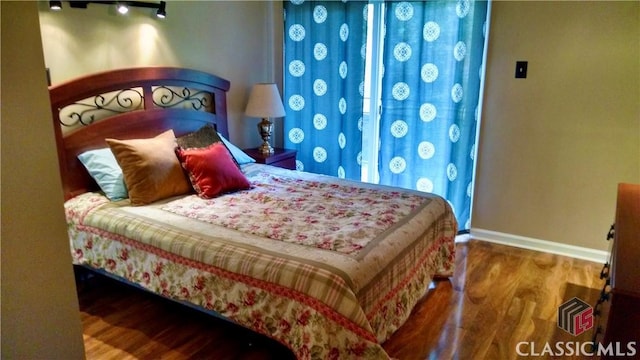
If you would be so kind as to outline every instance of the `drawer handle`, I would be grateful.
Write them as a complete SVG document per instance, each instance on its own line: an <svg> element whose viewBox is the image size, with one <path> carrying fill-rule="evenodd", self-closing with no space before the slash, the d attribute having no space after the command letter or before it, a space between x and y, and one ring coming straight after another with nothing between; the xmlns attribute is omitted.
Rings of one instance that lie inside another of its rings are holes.
<svg viewBox="0 0 640 360"><path fill-rule="evenodd" d="M599 335L600 334L603 332L603 329L601 325L598 325L595 332L595 336Z"/></svg>
<svg viewBox="0 0 640 360"><path fill-rule="evenodd" d="M596 352L597 350L598 340L598 336L603 333L602 325L601 327L599 324L594 332L592 339L591 350L592 352Z"/></svg>
<svg viewBox="0 0 640 360"><path fill-rule="evenodd" d="M610 278L609 277L609 273L610 265L607 261L607 263L605 263L601 271L600 275L600 279Z"/></svg>
<svg viewBox="0 0 640 360"><path fill-rule="evenodd" d="M613 239L615 235L615 224L612 224L607 234L606 239L609 240Z"/></svg>
<svg viewBox="0 0 640 360"><path fill-rule="evenodd" d="M608 301L610 297L610 289L608 289L608 286L605 286L602 290L600 296L600 300L604 301Z"/></svg>

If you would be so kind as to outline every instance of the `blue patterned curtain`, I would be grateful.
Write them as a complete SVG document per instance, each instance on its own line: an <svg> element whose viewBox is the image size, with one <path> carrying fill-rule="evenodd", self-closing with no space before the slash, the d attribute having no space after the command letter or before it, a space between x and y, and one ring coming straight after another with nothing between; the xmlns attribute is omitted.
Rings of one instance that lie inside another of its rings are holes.
<svg viewBox="0 0 640 360"><path fill-rule="evenodd" d="M284 123L285 147L298 150L297 169L306 171L360 180L360 160L362 144L363 83L364 75L364 51L366 40L366 2L316 1L298 1L284 2L285 18L285 69L284 101L287 113Z"/></svg>
<svg viewBox="0 0 640 360"><path fill-rule="evenodd" d="M446 198L453 207L461 229L469 229L476 132L487 14L487 2L462 0L458 1L386 2L386 33L383 58L384 72L382 83L382 109L380 127L380 142L379 165L380 183L436 193Z"/></svg>

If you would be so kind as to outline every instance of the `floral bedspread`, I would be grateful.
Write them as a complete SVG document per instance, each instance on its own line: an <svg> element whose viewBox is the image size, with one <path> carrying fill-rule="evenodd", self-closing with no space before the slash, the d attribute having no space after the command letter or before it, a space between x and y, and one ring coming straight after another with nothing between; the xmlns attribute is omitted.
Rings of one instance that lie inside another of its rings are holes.
<svg viewBox="0 0 640 360"><path fill-rule="evenodd" d="M222 315L233 321L278 340L290 348L299 359L388 358L380 344L405 322L434 274L453 272L455 218L446 200L433 195L351 182L328 177L252 164L242 168L255 188L210 200L203 200L194 195L173 199L142 207L129 206L128 201L110 202L100 193L87 193L67 201L65 205L74 263L101 269L167 297L189 302Z"/></svg>
<svg viewBox="0 0 640 360"><path fill-rule="evenodd" d="M253 186L251 190L241 191L231 196L223 196L212 199L202 199L196 196L190 196L173 201L162 208L173 213L275 240L279 240L349 254L355 254L385 231L399 222L417 208L425 205L425 197L388 188L367 188L351 183L328 183L324 181L303 179L296 177L266 172L258 172L249 177Z"/></svg>

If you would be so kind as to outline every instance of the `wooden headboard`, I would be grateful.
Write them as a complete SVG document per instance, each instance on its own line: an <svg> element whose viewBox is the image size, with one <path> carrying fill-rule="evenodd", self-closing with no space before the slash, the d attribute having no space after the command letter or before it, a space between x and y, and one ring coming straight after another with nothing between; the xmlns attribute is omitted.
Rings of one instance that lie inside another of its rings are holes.
<svg viewBox="0 0 640 360"><path fill-rule="evenodd" d="M190 69L163 67L147 67L114 70L81 77L49 88L53 123L56 139L60 170L65 200L82 193L97 190L97 185L77 158L84 151L108 147L104 138L128 139L153 137L166 130L173 129L178 136L194 131L207 124L213 124L221 134L228 138L226 94L230 86L229 81L208 73Z"/></svg>

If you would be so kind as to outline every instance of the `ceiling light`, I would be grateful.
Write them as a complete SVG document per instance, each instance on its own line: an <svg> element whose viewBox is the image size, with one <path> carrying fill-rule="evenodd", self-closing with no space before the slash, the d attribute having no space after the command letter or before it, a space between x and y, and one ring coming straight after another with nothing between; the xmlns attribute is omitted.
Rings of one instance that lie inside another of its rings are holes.
<svg viewBox="0 0 640 360"><path fill-rule="evenodd" d="M160 4L156 14L157 17L163 19L166 17L166 2L164 1L160 1Z"/></svg>
<svg viewBox="0 0 640 360"><path fill-rule="evenodd" d="M120 4L117 4L117 10L120 14L124 15L128 13L129 9L127 5L122 3L118 3Z"/></svg>
<svg viewBox="0 0 640 360"><path fill-rule="evenodd" d="M49 1L50 9L56 11L58 11L62 9L62 2L60 1Z"/></svg>

